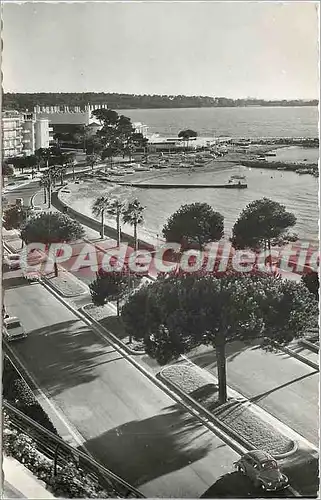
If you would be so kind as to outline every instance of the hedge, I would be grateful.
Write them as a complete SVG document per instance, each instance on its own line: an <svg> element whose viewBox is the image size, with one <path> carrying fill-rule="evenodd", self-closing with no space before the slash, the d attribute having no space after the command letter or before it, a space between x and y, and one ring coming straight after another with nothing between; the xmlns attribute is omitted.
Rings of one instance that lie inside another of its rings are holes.
<svg viewBox="0 0 321 500"><path fill-rule="evenodd" d="M3 452L7 455L13 457L25 466L40 480L44 482L53 495L64 498L111 498L120 497L119 493L111 486L108 491L102 488L97 481L96 481L70 460L70 462L58 466L56 475L54 475L54 467L53 460L46 457L37 450L36 445L32 438L18 431L11 426L9 417L4 413Z"/></svg>

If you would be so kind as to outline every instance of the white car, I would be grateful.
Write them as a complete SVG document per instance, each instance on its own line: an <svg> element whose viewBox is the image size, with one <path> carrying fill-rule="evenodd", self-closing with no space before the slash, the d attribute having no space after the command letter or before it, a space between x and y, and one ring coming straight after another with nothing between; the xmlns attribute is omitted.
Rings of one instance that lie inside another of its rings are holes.
<svg viewBox="0 0 321 500"><path fill-rule="evenodd" d="M8 342L21 339L27 337L27 335L20 321L17 317L8 317L3 320L3 331L4 337Z"/></svg>
<svg viewBox="0 0 321 500"><path fill-rule="evenodd" d="M6 254L8 255L4 255L3 262L10 270L16 270L20 269L21 265L20 264L20 255L18 254Z"/></svg>

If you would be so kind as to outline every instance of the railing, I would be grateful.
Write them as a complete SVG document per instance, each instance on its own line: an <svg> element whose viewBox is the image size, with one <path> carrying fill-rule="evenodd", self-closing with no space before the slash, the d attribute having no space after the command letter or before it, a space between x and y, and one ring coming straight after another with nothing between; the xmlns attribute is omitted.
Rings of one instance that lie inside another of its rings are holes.
<svg viewBox="0 0 321 500"><path fill-rule="evenodd" d="M72 460L97 483L108 491L113 490L116 496L123 498L145 498L141 492L108 469L103 466L86 453L79 448L73 447L16 408L8 402L3 399L3 409L8 416L12 427L33 439L39 452L40 452L48 458L53 461L53 473L56 473L57 467L69 464ZM20 376L29 387L19 368L9 355L5 354Z"/></svg>
<svg viewBox="0 0 321 500"><path fill-rule="evenodd" d="M125 481L101 465L82 451L71 446L26 415L6 401L4 399L3 404L3 408L5 412L9 417L11 426L20 432L30 437L36 444L38 451L53 461L53 473L56 473L57 467L69 464L72 460L97 483L108 491L112 490L122 498L145 498L143 494Z"/></svg>

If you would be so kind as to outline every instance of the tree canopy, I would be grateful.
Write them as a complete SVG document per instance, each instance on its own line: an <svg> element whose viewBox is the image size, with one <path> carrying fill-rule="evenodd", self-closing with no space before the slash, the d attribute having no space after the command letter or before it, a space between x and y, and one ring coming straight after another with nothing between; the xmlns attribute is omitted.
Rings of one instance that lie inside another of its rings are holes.
<svg viewBox="0 0 321 500"><path fill-rule="evenodd" d="M13 229L19 229L30 215L31 211L30 207L14 205L4 210L3 215L3 222L4 228L8 230Z"/></svg>
<svg viewBox="0 0 321 500"><path fill-rule="evenodd" d="M285 344L302 335L306 327L318 321L317 311L318 305L314 297L303 284L281 280L268 275L246 276L236 276L230 275L219 279L211 276L186 275L178 279L174 277L163 277L152 284L141 289L131 296L122 309L122 316L127 332L138 340L143 340L147 353L161 364L165 364L199 345L211 345L215 348L218 371L220 402L226 401L226 371L225 348L226 343L236 340L247 342L260 338L266 345L274 341Z"/></svg>
<svg viewBox="0 0 321 500"><path fill-rule="evenodd" d="M183 139L188 141L191 138L196 138L198 134L194 131L190 129L185 129L187 130L183 130L178 133L178 137L182 138Z"/></svg>
<svg viewBox="0 0 321 500"><path fill-rule="evenodd" d="M243 99L233 99L220 96L216 97L208 96L162 95L145 95L117 93L94 92L74 93L48 93L43 92L39 93L3 93L3 105L4 109L30 110L37 105L51 106L56 105L77 106L84 107L87 103L96 104L103 104L108 103L111 108L116 109L130 109L183 108L218 107L229 107L253 105L268 106L318 106L318 100L268 100L251 98Z"/></svg>
<svg viewBox="0 0 321 500"><path fill-rule="evenodd" d="M254 201L247 205L238 218L233 227L231 241L234 248L239 249L250 248L255 250L264 247L270 248L273 244L285 243L289 241L293 241L293 235L288 235L287 230L296 224L296 219L295 215L287 211L284 205L266 198Z"/></svg>
<svg viewBox="0 0 321 500"><path fill-rule="evenodd" d="M14 170L13 166L7 163L8 162L3 162L2 167L2 176L5 177L12 177L14 174Z"/></svg>
<svg viewBox="0 0 321 500"><path fill-rule="evenodd" d="M206 243L220 240L224 232L224 218L219 212L215 212L213 208L206 203L194 203L181 206L180 209L170 216L162 231L163 235L167 242L173 242L181 244L182 248L194 247L203 248Z"/></svg>
<svg viewBox="0 0 321 500"><path fill-rule="evenodd" d="M82 238L85 234L81 225L76 221L72 219L67 215L59 212L46 212L38 215L27 220L21 229L21 238L26 244L36 242L47 244L65 242L70 242Z"/></svg>
<svg viewBox="0 0 321 500"><path fill-rule="evenodd" d="M130 273L125 268L121 271L118 270L107 272L101 269L96 274L96 278L89 286L93 304L100 306L104 305L109 301L116 301L117 305L117 315L119 315L119 302L129 294L133 286L136 286L142 277L134 273Z"/></svg>
<svg viewBox="0 0 321 500"><path fill-rule="evenodd" d="M316 298L319 302L319 287L320 289L319 275L316 271L305 274L301 279L302 282L307 288Z"/></svg>

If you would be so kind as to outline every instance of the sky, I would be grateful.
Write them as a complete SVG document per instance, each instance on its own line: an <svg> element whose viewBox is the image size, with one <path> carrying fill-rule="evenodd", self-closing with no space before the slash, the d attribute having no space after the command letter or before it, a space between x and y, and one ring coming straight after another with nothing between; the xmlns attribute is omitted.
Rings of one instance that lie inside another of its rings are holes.
<svg viewBox="0 0 321 500"><path fill-rule="evenodd" d="M3 87L6 92L115 92L119 93L223 96L232 98L295 99L313 99L319 97L318 40L318 2L156 2L91 2L65 3L33 2L17 3L4 1L3 6L3 57L2 61Z"/></svg>

